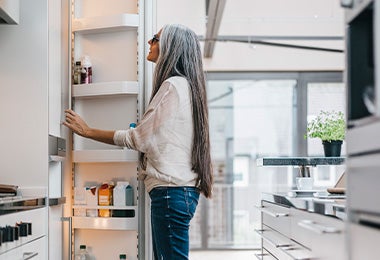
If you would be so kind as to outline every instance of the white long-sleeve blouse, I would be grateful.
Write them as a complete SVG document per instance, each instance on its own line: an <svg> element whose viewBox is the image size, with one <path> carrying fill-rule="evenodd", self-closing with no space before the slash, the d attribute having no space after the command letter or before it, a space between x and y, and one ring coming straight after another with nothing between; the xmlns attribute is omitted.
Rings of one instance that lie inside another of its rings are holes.
<svg viewBox="0 0 380 260"><path fill-rule="evenodd" d="M139 151L145 153L146 161L146 169L142 174L144 178L146 189L149 193L153 188L160 186L195 186L197 174L192 171L191 162L191 154L193 138L193 125L189 85L187 80L182 77L175 76L170 78L163 82L160 88L149 105L141 120L134 129L122 130L116 130L113 138L115 144Z"/></svg>

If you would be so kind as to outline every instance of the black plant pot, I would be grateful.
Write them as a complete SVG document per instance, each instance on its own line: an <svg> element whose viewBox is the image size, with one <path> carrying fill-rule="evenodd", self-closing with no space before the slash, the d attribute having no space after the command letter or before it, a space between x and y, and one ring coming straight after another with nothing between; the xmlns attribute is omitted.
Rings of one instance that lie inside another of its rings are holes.
<svg viewBox="0 0 380 260"><path fill-rule="evenodd" d="M334 140L330 141L322 141L323 146L325 155L327 157L340 157L341 153L341 148L343 141L339 140Z"/></svg>

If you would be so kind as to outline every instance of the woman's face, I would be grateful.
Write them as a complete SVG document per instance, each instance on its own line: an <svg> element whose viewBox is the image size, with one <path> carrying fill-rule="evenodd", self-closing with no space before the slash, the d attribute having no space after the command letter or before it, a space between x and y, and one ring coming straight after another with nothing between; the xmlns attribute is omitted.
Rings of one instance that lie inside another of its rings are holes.
<svg viewBox="0 0 380 260"><path fill-rule="evenodd" d="M158 32L158 33L154 35L152 39L149 40L148 43L150 46L150 50L147 56L147 60L152 62L156 63L157 60L159 55L159 41L162 29Z"/></svg>

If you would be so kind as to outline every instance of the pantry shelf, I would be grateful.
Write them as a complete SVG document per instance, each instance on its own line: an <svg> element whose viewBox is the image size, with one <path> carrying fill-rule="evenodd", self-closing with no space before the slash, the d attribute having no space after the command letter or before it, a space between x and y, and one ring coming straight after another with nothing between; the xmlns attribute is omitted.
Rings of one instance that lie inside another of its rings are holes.
<svg viewBox="0 0 380 260"><path fill-rule="evenodd" d="M117 14L119 15L103 16L99 17L79 18L73 20L72 31L76 33L86 34L91 33L101 33L119 31L136 29L139 25L139 15L135 14Z"/></svg>
<svg viewBox="0 0 380 260"><path fill-rule="evenodd" d="M136 210L137 212L137 206L103 206L93 205L95 206L87 205L78 205L79 204L71 206L73 207L71 208L75 209L103 209L120 210Z"/></svg>
<svg viewBox="0 0 380 260"><path fill-rule="evenodd" d="M105 82L99 83L83 84L73 85L73 91L72 95L76 98L89 97L93 97L97 96L98 97L114 95L139 95L139 89L138 82L132 81L116 81L114 82Z"/></svg>
<svg viewBox="0 0 380 260"><path fill-rule="evenodd" d="M127 218L115 218L109 217L111 218L99 217L72 217L72 223L74 229L92 229L115 230L133 230L138 231L138 216L136 211L135 217Z"/></svg>
<svg viewBox="0 0 380 260"><path fill-rule="evenodd" d="M117 149L113 150L73 150L73 162L77 163L84 162L137 162L138 160L138 152L137 152L133 150L126 149L122 149L116 150Z"/></svg>

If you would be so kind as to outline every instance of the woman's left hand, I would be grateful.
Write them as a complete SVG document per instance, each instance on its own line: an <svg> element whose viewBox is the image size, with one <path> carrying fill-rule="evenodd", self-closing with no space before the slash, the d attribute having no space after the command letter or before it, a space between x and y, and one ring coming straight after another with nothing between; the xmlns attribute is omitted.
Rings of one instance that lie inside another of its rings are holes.
<svg viewBox="0 0 380 260"><path fill-rule="evenodd" d="M65 112L66 117L65 118L65 122L63 122L63 125L67 126L69 128L75 133L79 135L84 137L88 137L88 135L90 128L84 120L76 113L72 110L70 109L65 110Z"/></svg>

